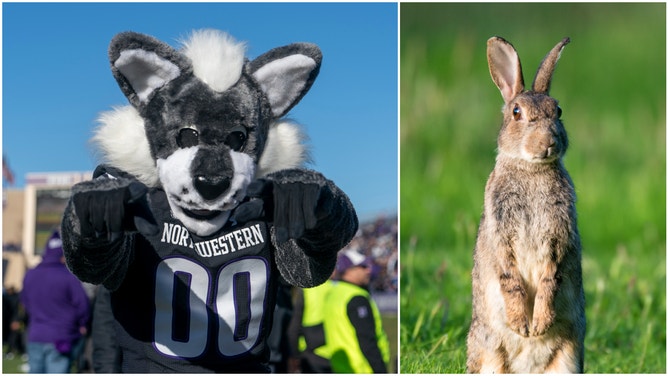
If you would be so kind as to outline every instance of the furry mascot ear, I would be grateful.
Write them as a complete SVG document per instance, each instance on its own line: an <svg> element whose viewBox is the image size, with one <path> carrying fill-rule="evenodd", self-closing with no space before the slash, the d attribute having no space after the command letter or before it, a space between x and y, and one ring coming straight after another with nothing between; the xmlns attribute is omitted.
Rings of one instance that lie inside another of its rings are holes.
<svg viewBox="0 0 668 376"><path fill-rule="evenodd" d="M141 110L153 97L157 90L161 88L180 77L192 75L192 65L185 56L168 45L150 36L133 32L124 32L117 35L112 39L109 49L109 56L112 72L124 94L135 108Z"/></svg>
<svg viewBox="0 0 668 376"><path fill-rule="evenodd" d="M295 43L290 45L272 49L249 63L249 69L255 80L259 83L262 90L268 98L274 117L278 118L286 114L293 106L297 104L308 91L318 75L322 60L322 53L316 45L307 43Z"/></svg>
<svg viewBox="0 0 668 376"><path fill-rule="evenodd" d="M192 64L185 55L153 37L133 32L123 32L114 37L110 45L109 54L113 74L125 95L136 108L141 109L151 100L156 91L180 77L189 77L192 73ZM284 115L301 100L311 87L319 72L322 60L322 53L316 45L308 43L296 43L273 49L260 56L248 64L248 70L266 96L270 104L274 118L279 118Z"/></svg>

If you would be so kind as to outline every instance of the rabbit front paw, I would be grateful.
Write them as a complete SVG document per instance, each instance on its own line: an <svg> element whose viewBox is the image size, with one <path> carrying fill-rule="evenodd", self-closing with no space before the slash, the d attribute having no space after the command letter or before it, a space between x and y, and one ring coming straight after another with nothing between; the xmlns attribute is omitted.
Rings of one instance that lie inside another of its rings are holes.
<svg viewBox="0 0 668 376"><path fill-rule="evenodd" d="M554 312L550 311L546 311L540 312L541 311L536 311L533 318L533 323L531 331L531 336L540 336L546 333L554 323L555 316Z"/></svg>
<svg viewBox="0 0 668 376"><path fill-rule="evenodd" d="M515 332L519 334L524 337L529 337L529 322L528 317L525 312L520 312L512 310L507 311L508 326Z"/></svg>

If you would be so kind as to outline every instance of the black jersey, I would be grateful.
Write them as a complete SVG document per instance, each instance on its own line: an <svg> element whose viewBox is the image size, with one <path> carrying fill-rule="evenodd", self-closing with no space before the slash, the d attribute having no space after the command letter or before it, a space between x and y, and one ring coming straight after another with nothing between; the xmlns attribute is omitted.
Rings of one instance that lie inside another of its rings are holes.
<svg viewBox="0 0 668 376"><path fill-rule="evenodd" d="M100 166L93 175L96 179L74 185L62 222L63 247L68 267L82 281L103 285L112 291L111 303L119 345L123 353L123 372L142 373L183 372L192 373L219 372L223 373L266 372L269 353L266 340L270 333L278 285L282 279L289 284L305 288L316 286L330 277L335 264L337 252L348 243L358 229L358 223L354 209L348 198L335 184L316 172L308 170L285 170L270 174L265 178L272 184L292 184L296 182L319 185L327 194L320 198L327 214L318 219L314 227L299 237L276 245L272 236L274 224L269 219L251 217L266 214L258 206L270 208L266 215L273 218L274 202L250 202L240 214L244 222L235 222L234 213L223 227L211 236L202 237L191 234L181 222L173 218L164 190L149 187L147 205L141 200L126 207L133 219L136 231L103 233L83 236L74 197L88 197L81 204L89 211L93 193L103 195L129 188L134 177L112 167ZM110 214L105 212L93 213L102 217ZM84 220L93 220L88 212ZM106 219L94 218L104 223Z"/></svg>
<svg viewBox="0 0 668 376"><path fill-rule="evenodd" d="M274 260L268 224L262 219L240 224L229 222L218 232L206 237L199 237L191 233L177 220L171 217L168 203L163 191L153 188L150 194L150 206L160 230L156 235L141 233L135 234L133 256L123 283L112 295L112 305L123 354L123 372L184 372L192 373L213 372L267 372L264 363L269 355L265 342L270 331L279 275Z"/></svg>

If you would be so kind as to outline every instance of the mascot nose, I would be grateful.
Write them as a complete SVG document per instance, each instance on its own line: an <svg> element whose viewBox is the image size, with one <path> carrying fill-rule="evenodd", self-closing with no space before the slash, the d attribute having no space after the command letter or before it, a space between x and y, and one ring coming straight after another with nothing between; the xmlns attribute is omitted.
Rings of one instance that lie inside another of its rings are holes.
<svg viewBox="0 0 668 376"><path fill-rule="evenodd" d="M211 177L200 175L194 177L194 185L196 189L204 199L209 200L213 200L221 195L229 188L230 184L230 179L223 177Z"/></svg>

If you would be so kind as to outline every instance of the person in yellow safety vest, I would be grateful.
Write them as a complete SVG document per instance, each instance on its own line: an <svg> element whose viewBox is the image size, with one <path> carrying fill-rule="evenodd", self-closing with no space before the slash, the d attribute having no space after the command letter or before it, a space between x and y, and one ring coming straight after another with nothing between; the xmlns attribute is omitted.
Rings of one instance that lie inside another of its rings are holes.
<svg viewBox="0 0 668 376"><path fill-rule="evenodd" d="M332 373L331 367L325 347L325 335L323 326L324 302L332 285L331 279L316 287L296 290L293 308L293 316L287 331L292 355L288 362L288 373Z"/></svg>
<svg viewBox="0 0 668 376"><path fill-rule="evenodd" d="M389 360L389 344L387 336L382 327L382 323L379 311L366 288L370 282L371 272L371 261L364 255L355 250L340 252L337 264L338 281L334 281L329 289L322 308L325 337L325 348L322 352L329 357L333 373L387 373Z"/></svg>

